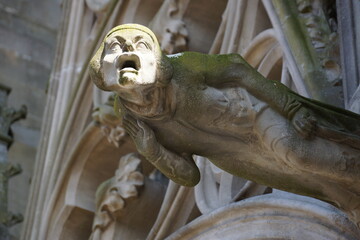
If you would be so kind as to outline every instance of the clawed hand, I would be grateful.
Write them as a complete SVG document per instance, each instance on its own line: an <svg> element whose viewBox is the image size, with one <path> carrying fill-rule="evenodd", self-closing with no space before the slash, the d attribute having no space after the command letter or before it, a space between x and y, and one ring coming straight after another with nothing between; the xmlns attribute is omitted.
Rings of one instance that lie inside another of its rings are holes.
<svg viewBox="0 0 360 240"><path fill-rule="evenodd" d="M313 138L316 132L317 128L317 121L315 117L311 115L309 111L302 107L295 114L292 119L292 123L294 127L300 135L306 139L310 139Z"/></svg>
<svg viewBox="0 0 360 240"><path fill-rule="evenodd" d="M128 134L131 136L136 146L139 153L146 157L151 156L156 156L158 153L160 146L156 139L155 135L152 129L143 122L140 120L135 119L135 118L128 114L124 116L123 121L123 126Z"/></svg>
<svg viewBox="0 0 360 240"><path fill-rule="evenodd" d="M283 110L286 114L289 120L290 118L292 123L292 124L296 130L300 135L306 139L310 139L313 138L316 132L317 126L317 121L315 117L311 115L311 114L307 109L303 107L301 103L295 99L290 98L286 101L287 103L284 108Z"/></svg>

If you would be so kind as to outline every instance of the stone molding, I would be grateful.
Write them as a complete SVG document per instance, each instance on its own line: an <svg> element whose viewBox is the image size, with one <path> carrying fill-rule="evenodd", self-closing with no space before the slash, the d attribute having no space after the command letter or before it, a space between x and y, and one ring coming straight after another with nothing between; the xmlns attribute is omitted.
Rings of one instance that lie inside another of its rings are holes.
<svg viewBox="0 0 360 240"><path fill-rule="evenodd" d="M230 240L271 239L288 240L286 239L299 240L307 239L326 240L355 240L360 238L360 233L356 226L347 219L345 215L331 205L325 205L321 202L310 198L297 196L293 197L279 196L275 194L269 194L255 197L223 207L212 212L203 215L166 238L166 240L194 239L198 240L207 239L219 240L224 239Z"/></svg>
<svg viewBox="0 0 360 240"><path fill-rule="evenodd" d="M98 199L97 208L95 215L92 233L90 240L98 240L105 239L100 236L116 219L116 213L120 211L126 207L126 199L137 197L139 193L137 188L144 185L144 177L142 173L138 171L141 161L134 152L124 156L120 159L119 166L113 178L107 181L100 186L96 196L102 199Z"/></svg>

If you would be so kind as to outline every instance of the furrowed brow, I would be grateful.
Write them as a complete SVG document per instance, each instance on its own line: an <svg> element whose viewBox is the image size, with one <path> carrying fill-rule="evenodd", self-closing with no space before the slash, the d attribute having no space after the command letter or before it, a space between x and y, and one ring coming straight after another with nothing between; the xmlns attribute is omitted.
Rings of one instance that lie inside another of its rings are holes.
<svg viewBox="0 0 360 240"><path fill-rule="evenodd" d="M120 42L124 42L125 40L123 37L119 36L115 36L108 38L105 42L105 43L109 43L108 44L113 42L116 41Z"/></svg>
<svg viewBox="0 0 360 240"><path fill-rule="evenodd" d="M118 36L114 36L114 37L109 38L105 40L105 46L108 47L114 42L117 41L121 43L125 41L122 37Z"/></svg>
<svg viewBox="0 0 360 240"><path fill-rule="evenodd" d="M116 39L120 42L125 42L126 41L123 37L119 36L115 36Z"/></svg>
<svg viewBox="0 0 360 240"><path fill-rule="evenodd" d="M144 38L143 36L139 35L134 38L135 42L136 42Z"/></svg>

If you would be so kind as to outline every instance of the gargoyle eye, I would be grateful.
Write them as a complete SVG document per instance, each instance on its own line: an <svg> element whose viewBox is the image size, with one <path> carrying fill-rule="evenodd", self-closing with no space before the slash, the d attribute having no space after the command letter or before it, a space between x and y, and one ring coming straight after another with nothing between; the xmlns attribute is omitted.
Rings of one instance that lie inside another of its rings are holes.
<svg viewBox="0 0 360 240"><path fill-rule="evenodd" d="M148 45L149 44L144 43L146 42L141 41L136 44L136 48L139 50L146 50L150 49Z"/></svg>
<svg viewBox="0 0 360 240"><path fill-rule="evenodd" d="M115 42L111 43L109 48L111 52L117 52L121 51L121 46L119 42Z"/></svg>

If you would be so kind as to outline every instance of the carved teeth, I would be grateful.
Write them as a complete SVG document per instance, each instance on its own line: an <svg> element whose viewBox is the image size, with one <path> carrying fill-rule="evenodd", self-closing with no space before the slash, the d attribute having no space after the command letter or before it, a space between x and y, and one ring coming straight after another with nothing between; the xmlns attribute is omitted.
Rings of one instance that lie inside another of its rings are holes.
<svg viewBox="0 0 360 240"><path fill-rule="evenodd" d="M139 57L135 54L124 54L120 56L119 62L120 70L134 70L138 71L139 70L141 66Z"/></svg>

